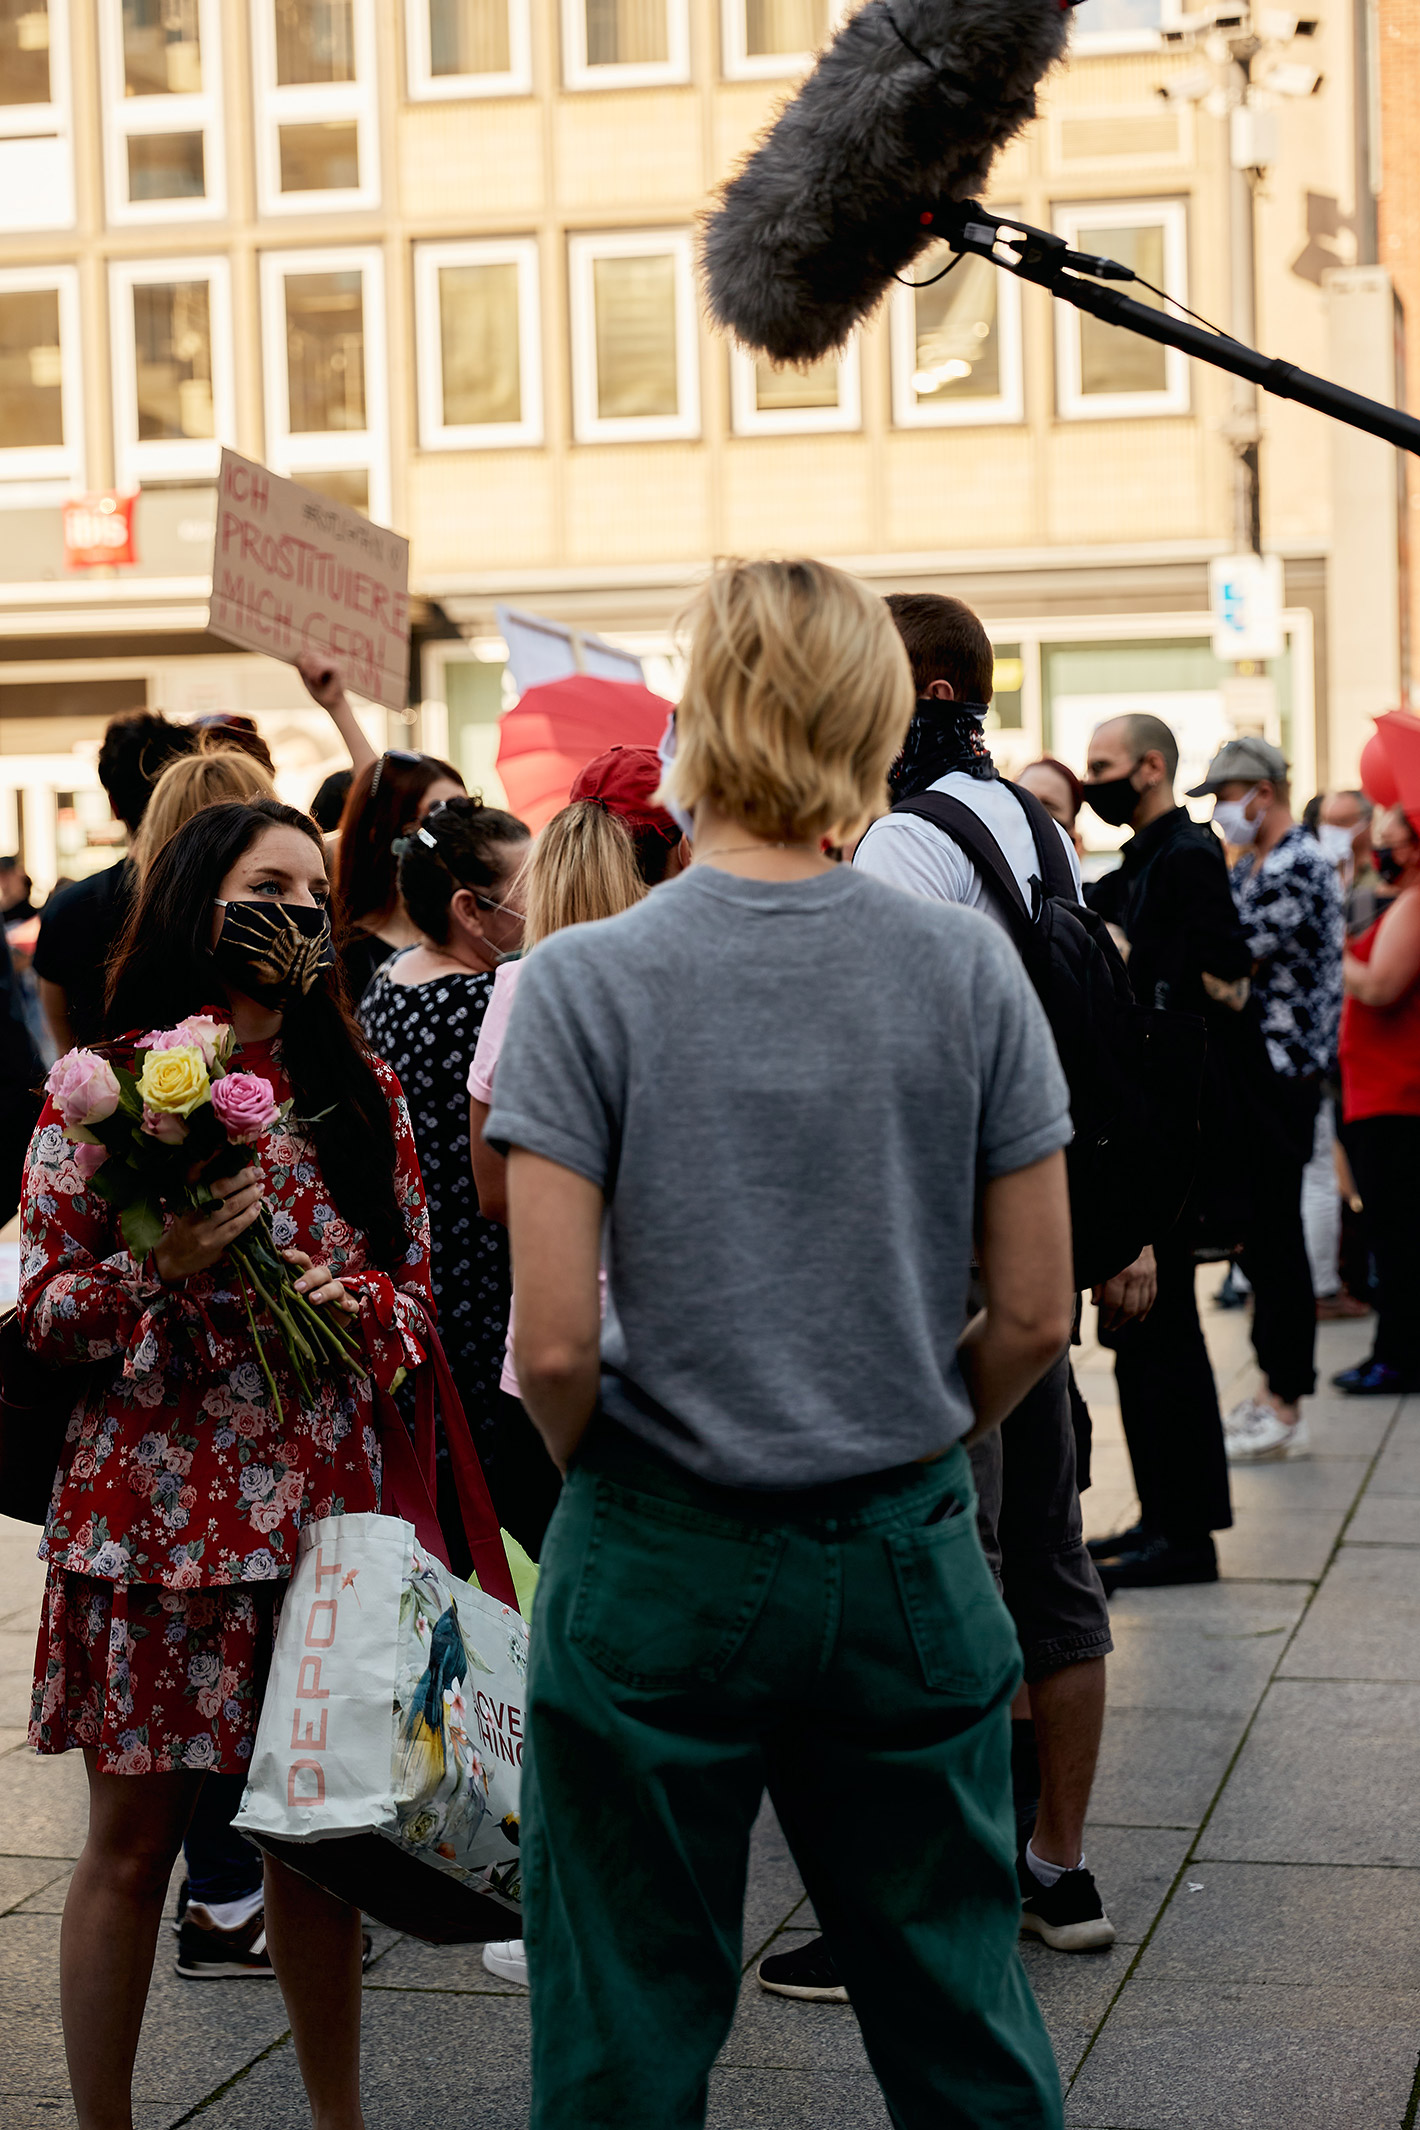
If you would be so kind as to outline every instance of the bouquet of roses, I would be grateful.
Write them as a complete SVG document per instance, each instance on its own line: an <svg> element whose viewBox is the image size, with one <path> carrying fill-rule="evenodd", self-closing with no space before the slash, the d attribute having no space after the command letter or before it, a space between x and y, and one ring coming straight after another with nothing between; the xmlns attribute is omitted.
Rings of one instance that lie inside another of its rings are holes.
<svg viewBox="0 0 1420 2130"><path fill-rule="evenodd" d="M143 1258L162 1240L167 1212L206 1212L219 1201L212 1185L249 1165L249 1149L291 1106L277 1103L270 1083L256 1074L228 1070L234 1042L232 1028L207 1016L192 1016L169 1030L152 1032L138 1042L131 1068L82 1048L69 1051L53 1065L45 1083L75 1151L75 1163L91 1187L118 1210L124 1241L134 1257ZM267 1386L281 1418L281 1402L257 1317L274 1330L303 1395L312 1395L317 1369L334 1363L365 1374L357 1340L348 1325L295 1290L295 1272L277 1250L265 1206L257 1221L227 1246Z"/></svg>

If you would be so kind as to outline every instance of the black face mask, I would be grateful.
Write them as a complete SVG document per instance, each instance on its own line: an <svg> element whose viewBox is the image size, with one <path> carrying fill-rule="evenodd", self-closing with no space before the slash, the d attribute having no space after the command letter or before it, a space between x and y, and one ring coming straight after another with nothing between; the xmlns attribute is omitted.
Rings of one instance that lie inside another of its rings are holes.
<svg viewBox="0 0 1420 2130"><path fill-rule="evenodd" d="M1112 826L1121 827L1128 825L1142 796L1132 783L1132 776L1139 766L1137 762L1126 775L1084 785L1085 800L1102 820Z"/></svg>
<svg viewBox="0 0 1420 2130"><path fill-rule="evenodd" d="M329 913L325 907L260 900L217 900L224 917L212 957L220 974L234 989L276 1011L310 992L323 969L334 964Z"/></svg>
<svg viewBox="0 0 1420 2130"><path fill-rule="evenodd" d="M1397 885L1403 877L1409 861L1391 847L1377 847L1374 851L1375 868L1382 881L1389 886Z"/></svg>

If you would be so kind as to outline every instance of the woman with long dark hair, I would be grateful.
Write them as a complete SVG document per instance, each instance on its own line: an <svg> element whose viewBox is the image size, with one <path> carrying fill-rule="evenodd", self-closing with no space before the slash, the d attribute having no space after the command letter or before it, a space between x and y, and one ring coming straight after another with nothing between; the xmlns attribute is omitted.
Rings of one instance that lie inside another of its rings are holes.
<svg viewBox="0 0 1420 2130"><path fill-rule="evenodd" d="M407 914L399 892L393 843L441 803L465 794L463 778L450 762L422 754L391 749L355 774L340 819L336 850L334 887L341 959L351 999L358 1003L376 969L398 950L418 944L418 929Z"/></svg>
<svg viewBox="0 0 1420 2130"><path fill-rule="evenodd" d="M371 1054L345 1009L329 946L328 890L320 835L307 817L274 801L210 806L186 823L154 858L115 959L108 1003L113 1055L123 1060L143 1034L207 1012L232 1023L238 1069L259 1074L291 1108L255 1142L249 1167L217 1185L213 1211L173 1218L150 1256L135 1260L49 1106L31 1145L24 1186L20 1316L28 1345L52 1364L84 1364L41 1548L48 1565L29 1737L40 1753L84 1750L90 1785L90 1830L67 1899L61 1943L61 1998L70 2076L81 2130L110 2130L125 2114L161 1908L171 1867L206 1775L244 1773L249 1761L280 1597L304 1524L332 1513L377 1510L381 1493L373 1391L422 1359L419 1335L429 1294L427 1217L405 1105L394 1074ZM360 1915L268 1858L265 1925L313 2112L323 2130L360 2130L359 2055ZM243 1306L228 1275L225 1252L264 1206L311 1302L359 1323L369 1376L328 1370L311 1398L282 1380L283 1418L268 1395Z"/></svg>
<svg viewBox="0 0 1420 2130"><path fill-rule="evenodd" d="M399 841L398 888L419 942L378 969L358 1009L370 1045L393 1067L405 1091L427 1196L431 1230L431 1273L443 1339L500 1520L534 1556L556 1493L556 1473L525 1421L515 1441L502 1424L500 1384L510 1293L506 1228L480 1215L469 1164L466 1077L500 964L522 944L523 922L519 875L530 845L525 823L472 797L457 797L430 811L418 829ZM452 1566L468 1573L459 1519L456 1512L443 1517ZM450 1506L446 1456L440 1456L440 1507Z"/></svg>

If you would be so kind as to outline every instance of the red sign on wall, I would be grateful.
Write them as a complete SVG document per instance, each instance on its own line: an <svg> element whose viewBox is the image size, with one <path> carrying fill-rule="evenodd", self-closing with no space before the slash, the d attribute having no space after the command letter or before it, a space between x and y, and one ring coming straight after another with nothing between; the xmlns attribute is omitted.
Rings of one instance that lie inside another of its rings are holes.
<svg viewBox="0 0 1420 2130"><path fill-rule="evenodd" d="M138 496L103 491L72 499L63 505L64 548L66 567L78 568L137 563L134 533L134 515Z"/></svg>

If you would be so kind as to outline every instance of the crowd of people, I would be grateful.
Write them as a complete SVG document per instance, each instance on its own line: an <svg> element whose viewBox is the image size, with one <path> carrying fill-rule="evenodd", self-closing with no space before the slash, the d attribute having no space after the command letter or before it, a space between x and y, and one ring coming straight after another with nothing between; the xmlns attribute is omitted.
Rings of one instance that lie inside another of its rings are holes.
<svg viewBox="0 0 1420 2130"><path fill-rule="evenodd" d="M55 1107L26 1106L43 1066L12 982L3 1070L16 1099L3 1185L22 1211L21 1324L32 1352L73 1375L74 1415L50 1506L31 1739L41 1753L85 1752L91 1825L65 1911L60 1990L80 2130L122 2126L166 1888L185 1847L176 1966L187 1977L276 1975L320 2130L357 2130L361 1917L234 1832L285 1581L303 1524L380 1503L379 1400L407 1409L436 1319L500 1522L539 1565L522 1807L524 1935L484 1949L492 1972L531 1985L536 2130L701 2122L709 2070L735 2010L749 1828L768 1789L823 1934L759 1964L761 1986L791 2000L851 2001L895 2122L1057 2126L1060 2082L1016 1948L1022 1928L1063 1954L1106 1947L1115 1934L1082 1844L1105 1711L1111 1593L1216 1579L1215 1534L1231 1522L1229 1468L1304 1451L1318 1319L1376 1311L1372 1354L1334 1380L1355 1397L1418 1388L1409 1159L1420 1161L1420 833L1404 811L1330 791L1295 818L1286 757L1261 735L1229 740L1187 797L1213 800L1212 826L1179 803L1175 734L1130 710L1101 724L1078 771L1051 757L1003 780L987 743L993 649L971 609L935 593L878 598L823 563L725 565L694 604L684 690L662 752L617 746L590 764L537 838L436 757L367 748L332 668L305 673L353 756L319 821L282 804L256 731L134 715L110 726L98 765L130 854L44 906L32 960L51 1048L130 1056L144 1031L215 1015L288 1110L207 1209L176 1216L147 1258L130 1256ZM1100 983L1198 1056L1186 1181L1120 1199L1114 1256L1081 1269L1077 1060L1133 1022L1099 1018ZM272 1403L224 1253L264 1213L311 1301L359 1330L367 1370ZM1113 1363L1140 1508L1132 1528L1085 1543L1091 1423L1070 1366L1088 1300ZM1213 1260L1251 1301L1257 1388L1223 1415L1198 1313L1198 1264ZM1082 876L1084 806L1129 836L1116 869ZM438 1504L454 1571L471 1570L441 1443ZM869 1797L890 1842L844 1840L843 1795ZM1067 986L1035 940L1067 944L1091 982Z"/></svg>

